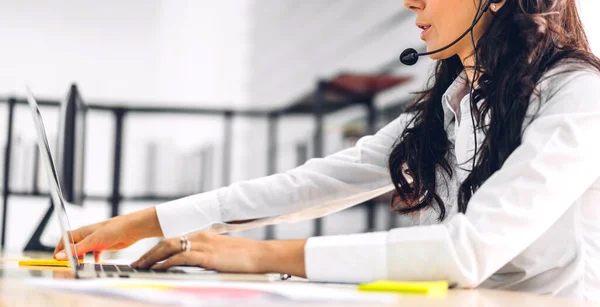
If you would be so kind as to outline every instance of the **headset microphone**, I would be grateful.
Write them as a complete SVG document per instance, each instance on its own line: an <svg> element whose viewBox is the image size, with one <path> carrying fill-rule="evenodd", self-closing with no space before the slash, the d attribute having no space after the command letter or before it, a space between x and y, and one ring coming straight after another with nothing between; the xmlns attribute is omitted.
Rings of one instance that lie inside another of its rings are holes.
<svg viewBox="0 0 600 307"><path fill-rule="evenodd" d="M409 48L403 51L399 57L400 63L401 61L404 65L411 66L416 64L420 56L424 56L441 52L451 47L457 43L472 30L483 16L485 12L489 9L491 3L498 3L503 1L501 0L485 0L485 3L481 9L482 13L477 13L476 17L471 25L464 33L451 43L444 47L430 52L418 53L414 48Z"/></svg>

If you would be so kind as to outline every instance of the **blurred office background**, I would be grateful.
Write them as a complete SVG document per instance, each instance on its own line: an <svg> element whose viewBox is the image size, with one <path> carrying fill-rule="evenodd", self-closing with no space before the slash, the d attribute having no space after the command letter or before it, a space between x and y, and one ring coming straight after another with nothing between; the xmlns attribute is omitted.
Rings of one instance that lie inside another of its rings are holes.
<svg viewBox="0 0 600 307"><path fill-rule="evenodd" d="M122 214L151 206L169 199L210 190L230 183L288 170L315 156L329 154L353 145L357 138L369 132L369 105L345 101L322 117L322 149L315 142L318 126L311 104L320 83L349 80L349 84L366 84L376 76L388 76L391 85L373 95L371 110L376 115L374 125L377 129L395 118L410 99L410 93L423 87L432 62L423 58L415 67L405 67L397 62L398 54L407 47L423 48L413 14L406 10L401 0L234 0L212 1L199 0L55 1L30 0L14 1L0 0L0 98L0 143L2 147L0 168L3 174L8 131L8 98L23 99L25 83L30 86L38 98L51 101L62 101L74 82L84 103L111 108L183 108L225 111L213 114L193 114L189 112L128 112L123 121L123 130L118 213ZM26 105L18 103L14 109L11 138L10 180L5 195L5 250L22 251L49 206L46 183L37 160L33 123ZM115 115L110 112L90 110L87 114L83 189L85 195L96 195L95 199L83 199L83 205L68 208L73 228L109 218L115 211L110 198L114 190ZM334 214L322 220L319 233L325 235L387 229L404 223L401 217L393 216L385 199ZM315 222L307 221L246 231L234 235L256 238L300 238L315 234ZM594 49L600 53L600 22L591 15L600 8L597 0L580 0L581 13ZM56 106L44 106L42 112L54 151L58 134L59 112ZM52 217L41 238L43 244L52 246L58 239L58 224ZM124 254L137 254L150 247L157 240L146 240L128 249Z"/></svg>

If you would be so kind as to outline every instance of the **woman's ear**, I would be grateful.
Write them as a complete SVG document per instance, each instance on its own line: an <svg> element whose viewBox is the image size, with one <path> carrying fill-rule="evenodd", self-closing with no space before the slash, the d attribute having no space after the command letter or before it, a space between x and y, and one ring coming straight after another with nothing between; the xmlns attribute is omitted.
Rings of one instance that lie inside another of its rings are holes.
<svg viewBox="0 0 600 307"><path fill-rule="evenodd" d="M493 1L490 6L490 9L492 13L496 13L503 7L507 0L503 0L499 1Z"/></svg>

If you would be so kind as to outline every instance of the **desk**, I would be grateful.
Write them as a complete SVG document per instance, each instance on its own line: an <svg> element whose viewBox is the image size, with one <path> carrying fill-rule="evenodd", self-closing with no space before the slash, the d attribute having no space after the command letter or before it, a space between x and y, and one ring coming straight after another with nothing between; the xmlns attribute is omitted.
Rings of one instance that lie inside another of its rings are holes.
<svg viewBox="0 0 600 307"><path fill-rule="evenodd" d="M118 307L133 306L153 306L146 303L137 303L130 300L123 300L82 294L78 294L37 289L26 284L23 279L32 278L72 278L70 270L63 268L47 268L43 269L23 268L18 268L17 261L18 257L11 256L0 258L0 306L68 306L77 307L114 306ZM583 307L600 306L589 302L569 299L535 295L513 292L478 289L476 290L451 290L446 298L438 299L419 296L399 296L397 306L440 306L465 307L469 306L486 307L516 306L541 307ZM49 255L37 254L32 258ZM350 306L347 304L340 304L336 306ZM315 306L313 303L306 306ZM365 306L363 305L349 305L353 306ZM293 306L302 306L297 304Z"/></svg>

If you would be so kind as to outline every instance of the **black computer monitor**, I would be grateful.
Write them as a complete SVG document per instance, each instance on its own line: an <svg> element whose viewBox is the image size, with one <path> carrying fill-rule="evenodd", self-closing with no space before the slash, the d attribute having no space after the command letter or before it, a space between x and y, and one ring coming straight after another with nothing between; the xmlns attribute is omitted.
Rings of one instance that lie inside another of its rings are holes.
<svg viewBox="0 0 600 307"><path fill-rule="evenodd" d="M72 84L65 99L61 104L60 111L58 136L57 166L65 200L74 204L82 205L84 196L84 177L86 120L87 106L83 100L76 85Z"/></svg>

